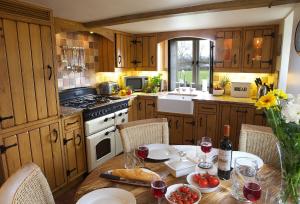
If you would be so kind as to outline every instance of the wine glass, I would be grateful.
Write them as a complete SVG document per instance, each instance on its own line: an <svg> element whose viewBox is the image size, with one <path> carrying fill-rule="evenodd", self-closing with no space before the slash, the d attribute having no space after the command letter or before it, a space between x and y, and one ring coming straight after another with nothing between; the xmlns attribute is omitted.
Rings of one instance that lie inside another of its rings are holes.
<svg viewBox="0 0 300 204"><path fill-rule="evenodd" d="M207 153L209 153L211 151L212 147L212 142L210 137L203 137L201 138L203 139L198 141L198 145L200 145L201 149L201 151L205 153L205 158L204 162L200 162L198 166L201 168L208 169L212 167L212 163L207 161Z"/></svg>
<svg viewBox="0 0 300 204"><path fill-rule="evenodd" d="M246 182L243 188L243 193L246 199L251 202L255 202L260 199L261 195L261 187L258 183L254 181L249 181L251 182Z"/></svg>
<svg viewBox="0 0 300 204"><path fill-rule="evenodd" d="M145 166L144 161L148 156L149 152L148 146L147 148L145 145L140 145L136 150L136 156L140 159L142 160L143 166Z"/></svg>
<svg viewBox="0 0 300 204"><path fill-rule="evenodd" d="M151 187L151 191L154 197L158 200L158 204L160 204L167 190L167 186L165 182L162 180L154 180L153 182L152 180Z"/></svg>

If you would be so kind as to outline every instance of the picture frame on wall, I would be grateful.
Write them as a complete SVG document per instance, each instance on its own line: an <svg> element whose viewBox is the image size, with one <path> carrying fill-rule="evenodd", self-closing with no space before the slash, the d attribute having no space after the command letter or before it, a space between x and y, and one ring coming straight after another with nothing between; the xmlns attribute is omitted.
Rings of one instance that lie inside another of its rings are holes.
<svg viewBox="0 0 300 204"><path fill-rule="evenodd" d="M296 26L295 37L295 41L294 39L295 43L295 48L296 52L300 55L300 22L299 20L297 27Z"/></svg>

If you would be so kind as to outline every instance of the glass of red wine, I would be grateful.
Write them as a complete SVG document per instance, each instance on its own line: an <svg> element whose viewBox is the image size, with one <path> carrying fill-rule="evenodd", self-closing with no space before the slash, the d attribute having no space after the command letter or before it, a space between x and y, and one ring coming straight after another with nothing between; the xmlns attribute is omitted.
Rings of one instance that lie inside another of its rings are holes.
<svg viewBox="0 0 300 204"><path fill-rule="evenodd" d="M135 152L137 157L140 159L141 159L143 166L145 166L144 161L148 156L149 152L148 146L147 148L145 145L142 145L138 146L138 147Z"/></svg>
<svg viewBox="0 0 300 204"><path fill-rule="evenodd" d="M167 186L165 182L162 180L154 180L153 182L152 180L151 187L151 191L154 197L158 200L158 204L161 204L162 199L164 196L167 190Z"/></svg>
<svg viewBox="0 0 300 204"><path fill-rule="evenodd" d="M210 137L202 137L202 138L199 142L198 140L198 145L200 145L202 153L203 151L205 155L205 159L202 163L201 161L198 166L201 168L208 169L212 167L212 163L207 161L207 153L209 153L211 151L212 147L212 141Z"/></svg>
<svg viewBox="0 0 300 204"><path fill-rule="evenodd" d="M243 193L246 199L251 202L255 202L260 199L261 195L261 187L258 183L254 181L249 181L251 182L246 182L243 188Z"/></svg>

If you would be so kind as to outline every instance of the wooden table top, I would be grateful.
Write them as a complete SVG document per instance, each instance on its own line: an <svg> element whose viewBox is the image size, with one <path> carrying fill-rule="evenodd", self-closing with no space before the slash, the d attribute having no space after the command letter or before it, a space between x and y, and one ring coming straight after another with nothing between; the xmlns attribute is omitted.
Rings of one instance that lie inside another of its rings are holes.
<svg viewBox="0 0 300 204"><path fill-rule="evenodd" d="M77 190L75 197L75 201L87 193L94 190L103 188L108 187L114 187L123 189L133 193L137 200L137 204L153 204L157 202L153 197L150 191L150 188L129 185L116 183L99 177L100 173L102 173L108 170L119 168L124 168L124 163L123 154L113 158L97 168L90 173L83 182ZM273 202L268 201L270 197L274 197L279 192L280 186L281 177L280 170L274 168L268 165L264 165L259 171L260 177L262 180L262 186L263 194L261 199L256 203L267 203L269 204ZM221 181L221 184L217 191L207 194L202 194L202 198L200 203L211 204L231 204L240 203L231 196L231 181L229 180L227 181ZM149 168L154 171L158 173L164 173L167 171L167 167L162 163L146 163L147 168ZM167 176L166 181L168 186L173 184L180 183L186 183L186 176L178 178L173 177L171 174ZM268 189L268 194L263 193ZM267 201L264 195L268 195ZM166 199L161 203L167 203Z"/></svg>

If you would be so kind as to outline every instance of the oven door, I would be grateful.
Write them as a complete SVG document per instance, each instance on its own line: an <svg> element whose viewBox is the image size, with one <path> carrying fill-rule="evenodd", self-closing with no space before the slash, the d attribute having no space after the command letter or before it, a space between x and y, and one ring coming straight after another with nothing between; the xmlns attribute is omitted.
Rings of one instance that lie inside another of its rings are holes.
<svg viewBox="0 0 300 204"><path fill-rule="evenodd" d="M115 146L115 127L113 126L102 131L87 137L86 138L87 159L88 165L88 170L89 172L101 164L115 156L115 151L116 153Z"/></svg>
<svg viewBox="0 0 300 204"><path fill-rule="evenodd" d="M114 117L115 119L115 115L116 114L113 113L88 121L85 122L85 130L86 136L88 136L101 131L109 127L114 126L115 122Z"/></svg>
<svg viewBox="0 0 300 204"><path fill-rule="evenodd" d="M116 125L122 124L123 123L127 123L128 121L128 109L125 109L115 112L115 119ZM116 155L121 154L119 153L123 152L123 147L122 142L119 131L117 129L116 131L116 135L115 133L116 141Z"/></svg>

